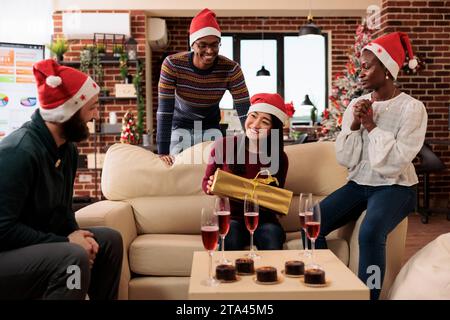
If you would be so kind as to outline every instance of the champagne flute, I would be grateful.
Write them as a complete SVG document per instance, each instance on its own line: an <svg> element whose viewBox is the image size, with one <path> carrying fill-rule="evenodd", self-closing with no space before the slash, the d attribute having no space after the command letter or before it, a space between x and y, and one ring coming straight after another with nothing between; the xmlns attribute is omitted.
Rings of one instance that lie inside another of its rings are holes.
<svg viewBox="0 0 450 320"><path fill-rule="evenodd" d="M260 256L255 252L253 244L253 237L254 233L258 226L259 218L259 206L257 196L255 195L252 197L246 195L244 201L244 218L247 229L250 233L250 251L247 256L253 259L258 259Z"/></svg>
<svg viewBox="0 0 450 320"><path fill-rule="evenodd" d="M317 200L311 208L311 210L312 214L306 216L306 232L308 237L311 241L312 246L311 259L311 263L310 268L320 268L320 266L315 264L314 261L315 239L316 240L320 232L321 215L320 206L320 202L318 201Z"/></svg>
<svg viewBox="0 0 450 320"><path fill-rule="evenodd" d="M219 235L221 239L221 248L222 254L221 259L215 262L221 264L231 264L231 261L225 258L224 240L229 231L230 225L230 205L228 197L224 197L218 196L215 201L215 214L217 215L218 219L219 231Z"/></svg>
<svg viewBox="0 0 450 320"><path fill-rule="evenodd" d="M312 255L311 254L308 249L308 244L306 232L306 226L305 224L306 220L306 216L312 214L310 208L312 204L312 193L300 193L299 198L299 213L301 240L300 238L301 243L304 240L302 247L304 248L303 252L303 256L305 257L309 257ZM303 233L302 235L302 231L303 229Z"/></svg>
<svg viewBox="0 0 450 320"><path fill-rule="evenodd" d="M209 278L204 280L202 283L206 286L212 287L213 286L217 286L220 282L213 278L212 263L212 258L213 252L217 246L219 234L219 229L217 216L214 214L213 210L202 208L201 217L201 227L202 239L204 247L208 252L209 258Z"/></svg>

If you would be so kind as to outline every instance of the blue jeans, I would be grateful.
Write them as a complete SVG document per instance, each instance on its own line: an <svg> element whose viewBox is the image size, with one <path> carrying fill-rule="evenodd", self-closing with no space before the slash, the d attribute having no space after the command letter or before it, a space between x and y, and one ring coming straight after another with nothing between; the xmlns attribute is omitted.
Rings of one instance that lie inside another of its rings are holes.
<svg viewBox="0 0 450 320"><path fill-rule="evenodd" d="M266 222L268 223L260 223L254 233L254 245L260 250L282 250L285 239L285 233L280 224ZM250 245L250 234L245 225L244 220L240 221L231 219L230 224L230 229L225 239L225 250L243 250Z"/></svg>
<svg viewBox="0 0 450 320"><path fill-rule="evenodd" d="M378 282L379 286L375 285L370 294L372 300L378 300L385 273L385 248L387 236L409 213L414 211L416 199L416 188L396 185L386 186L364 186L351 181L331 194L320 203L321 211L321 228L319 236L316 241L316 248L321 249L327 248L325 237L334 230L352 221L356 221L364 210L367 210L361 225L359 235L359 265L358 276L369 288ZM374 266L379 268L381 278L374 282Z"/></svg>

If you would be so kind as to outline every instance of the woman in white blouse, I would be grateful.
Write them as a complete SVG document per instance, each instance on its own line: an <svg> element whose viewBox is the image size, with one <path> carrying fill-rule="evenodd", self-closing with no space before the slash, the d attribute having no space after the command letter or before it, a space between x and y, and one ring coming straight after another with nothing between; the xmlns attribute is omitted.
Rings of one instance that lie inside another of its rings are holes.
<svg viewBox="0 0 450 320"><path fill-rule="evenodd" d="M395 32L378 38L363 48L360 59L361 69L359 77L363 88L372 92L351 101L344 114L342 129L336 141L336 153L338 162L349 169L348 183L330 195L321 202L322 220L321 231L316 243L318 248L326 248L325 236L351 220L355 220L366 210L366 215L361 226L359 236L359 277L371 290L371 299L378 299L383 281L385 269L385 245L387 236L415 207L416 191L414 185L419 182L412 162L423 145L427 124L427 114L423 103L402 92L393 83L405 62L405 50L409 57L408 67L412 69L417 68L417 62L414 58L408 36L400 32ZM377 269L380 275L379 279L373 278Z"/></svg>

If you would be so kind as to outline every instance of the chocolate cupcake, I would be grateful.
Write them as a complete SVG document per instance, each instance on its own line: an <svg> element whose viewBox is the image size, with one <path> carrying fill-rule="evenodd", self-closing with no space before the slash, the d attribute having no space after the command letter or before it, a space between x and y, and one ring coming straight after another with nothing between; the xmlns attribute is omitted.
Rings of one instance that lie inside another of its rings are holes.
<svg viewBox="0 0 450 320"><path fill-rule="evenodd" d="M295 260L285 261L285 273L286 275L299 276L304 274L304 263L301 261Z"/></svg>
<svg viewBox="0 0 450 320"><path fill-rule="evenodd" d="M316 269L309 269L305 270L304 275L304 282L307 284L319 285L324 284L326 283L325 276L325 271L320 269L314 268Z"/></svg>
<svg viewBox="0 0 450 320"><path fill-rule="evenodd" d="M252 259L248 258L238 258L240 259L236 259L235 262L236 270L238 274L254 274L255 272L254 266L254 262Z"/></svg>
<svg viewBox="0 0 450 320"><path fill-rule="evenodd" d="M216 278L217 280L228 281L234 281L237 279L236 276L236 269L234 266L230 265L218 265L216 268Z"/></svg>
<svg viewBox="0 0 450 320"><path fill-rule="evenodd" d="M257 281L262 282L275 282L278 280L277 273L277 269L274 267L269 266L265 266L256 269Z"/></svg>

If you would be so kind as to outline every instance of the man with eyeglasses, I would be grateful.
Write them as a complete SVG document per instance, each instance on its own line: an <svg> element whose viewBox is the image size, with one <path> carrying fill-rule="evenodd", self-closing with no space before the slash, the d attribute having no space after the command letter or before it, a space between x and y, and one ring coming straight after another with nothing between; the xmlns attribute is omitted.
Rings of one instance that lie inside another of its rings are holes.
<svg viewBox="0 0 450 320"><path fill-rule="evenodd" d="M206 130L216 129L219 133L220 114L219 103L227 89L229 90L233 98L234 105L243 126L250 103L248 90L239 64L225 57L218 54L221 42L221 32L215 17L215 13L208 9L204 9L193 18L190 27L190 44L193 50L192 52L183 52L168 56L164 61L162 65L158 89L159 101L157 115L157 137L158 151L162 160L171 166L173 162L173 155L177 154L189 147L204 140Z"/></svg>

